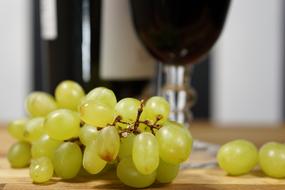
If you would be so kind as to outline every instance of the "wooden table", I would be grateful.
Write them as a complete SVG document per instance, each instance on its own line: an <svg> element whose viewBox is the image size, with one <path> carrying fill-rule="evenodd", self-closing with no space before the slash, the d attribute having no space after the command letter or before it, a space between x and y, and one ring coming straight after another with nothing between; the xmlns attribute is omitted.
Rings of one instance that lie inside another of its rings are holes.
<svg viewBox="0 0 285 190"><path fill-rule="evenodd" d="M176 179L172 184L160 185L162 184L155 184L147 189L177 189L200 190L272 190L281 190L285 189L285 179L275 179L267 177L258 170L255 171L250 174L238 177L227 176L225 172L216 167L215 168L193 169L188 169L182 170ZM28 169L11 169L5 155L9 147L14 141L7 133L6 129L0 126L0 190L5 189L19 189L23 190L27 189L60 189L58 190L71 189L130 189L119 181L113 173L108 173L98 176L79 177L73 180L65 181L55 178L46 184L40 185L36 185L32 183L28 173ZM203 122L196 122L191 127L191 131L193 136L202 140L206 140L210 142L221 144L229 140L239 138L244 138L252 141L259 146L268 141L273 141L273 140L281 142L285 140L285 127L281 125L273 126L271 128L268 126L263 126L260 128L247 128L243 125L231 126L227 128ZM192 160L199 161L213 159L213 158L205 156L201 153L195 153L191 154Z"/></svg>

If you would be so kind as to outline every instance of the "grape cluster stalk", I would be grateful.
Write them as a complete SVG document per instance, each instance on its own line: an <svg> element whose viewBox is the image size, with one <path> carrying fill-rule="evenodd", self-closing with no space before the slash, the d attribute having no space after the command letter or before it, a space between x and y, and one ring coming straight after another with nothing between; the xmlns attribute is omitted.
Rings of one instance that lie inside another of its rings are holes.
<svg viewBox="0 0 285 190"><path fill-rule="evenodd" d="M168 120L170 109L168 102L162 97L154 96L145 101L129 97L117 101L116 97L112 90L104 87L97 87L86 94L80 85L73 81L68 80L60 83L55 90L54 97L44 92L33 92L26 97L25 105L28 117L12 121L8 127L9 134L19 141L11 146L7 156L11 166L15 168L29 167L31 180L35 183L44 183L56 176L64 180L74 178L84 171L91 175L103 173L107 170L115 172L119 180L126 185L137 188L147 187L155 183L169 183L174 180L178 173L180 164L188 159L192 149L192 137L189 131L181 124Z"/></svg>

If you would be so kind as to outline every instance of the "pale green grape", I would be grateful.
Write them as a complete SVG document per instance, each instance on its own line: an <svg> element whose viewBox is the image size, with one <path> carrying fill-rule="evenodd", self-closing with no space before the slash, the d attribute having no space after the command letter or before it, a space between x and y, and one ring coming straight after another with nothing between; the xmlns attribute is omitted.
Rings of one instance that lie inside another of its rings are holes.
<svg viewBox="0 0 285 190"><path fill-rule="evenodd" d="M103 87L97 87L92 90L87 94L85 99L86 101L93 100L96 102L97 102L108 105L109 106L112 108L114 108L117 102L116 97L113 91L107 88Z"/></svg>
<svg viewBox="0 0 285 190"><path fill-rule="evenodd" d="M20 168L28 166L30 162L31 156L31 150L30 152L31 147L29 143L28 142L20 141L12 145L9 149L7 156L10 163L11 167L18 168Z"/></svg>
<svg viewBox="0 0 285 190"><path fill-rule="evenodd" d="M157 169L157 173L156 178L158 182L163 183L169 183L175 179L175 178L178 174L180 165L178 164L173 164L167 163L160 159L159 165Z"/></svg>
<svg viewBox="0 0 285 190"><path fill-rule="evenodd" d="M54 111L49 114L48 115L46 119L44 127L49 136L57 140L65 140L73 137L77 137L79 135L80 125L80 119L79 114L73 111L66 109L60 109L55 111Z"/></svg>
<svg viewBox="0 0 285 190"><path fill-rule="evenodd" d="M80 107L80 118L86 123L90 125L92 125L96 127L100 127L100 128L104 127L108 124L112 124L113 122L114 113L114 109L111 107L105 104L100 103L93 100L89 100L83 102Z"/></svg>
<svg viewBox="0 0 285 190"><path fill-rule="evenodd" d="M223 145L219 150L217 156L218 163L221 168L231 175L240 175L248 173L251 170L256 166L258 159L258 153L257 149L254 144L250 142L245 140L240 139L238 140L231 141Z"/></svg>
<svg viewBox="0 0 285 190"><path fill-rule="evenodd" d="M106 127L101 130L100 131L95 141L96 141L97 148L96 146L97 153L101 159L102 159L109 162L115 160L119 152L120 146L120 138L117 129L113 126L109 126L107 127Z"/></svg>
<svg viewBox="0 0 285 190"><path fill-rule="evenodd" d="M126 157L132 156L133 146L133 144L135 136L134 134L129 134L127 137L123 138L121 138L120 148L119 153L119 158L122 159Z"/></svg>
<svg viewBox="0 0 285 190"><path fill-rule="evenodd" d="M44 156L50 158L48 159L53 159L53 156L55 151L59 146L62 142L62 141L57 140L53 139L49 136L46 134L42 136L38 139L39 140L33 142L31 150L32 156L34 158L38 158Z"/></svg>
<svg viewBox="0 0 285 190"><path fill-rule="evenodd" d="M30 116L34 117L45 116L50 112L55 110L57 109L57 105L53 97L47 93L43 92L32 92L26 99L25 105L26 103L26 109Z"/></svg>
<svg viewBox="0 0 285 190"><path fill-rule="evenodd" d="M285 145L280 143L272 142L270 142L265 144L260 148L259 153L259 164L263 172L267 175L271 177L278 178L284 178L285 176Z"/></svg>
<svg viewBox="0 0 285 190"><path fill-rule="evenodd" d="M26 126L28 120L26 119L20 119L13 121L9 123L8 127L8 131L11 136L19 140L25 140L24 133Z"/></svg>
<svg viewBox="0 0 285 190"><path fill-rule="evenodd" d="M138 114L138 111L140 107L140 101L134 98L124 98L117 103L115 107L115 117L120 116L121 116L122 121L126 122L131 123L135 122Z"/></svg>
<svg viewBox="0 0 285 190"><path fill-rule="evenodd" d="M106 165L108 163L104 160L103 160L98 156L96 148L97 147L96 142L97 141L92 141L91 143L87 145L84 151L83 158L83 166L86 171L92 174L96 174L102 171Z"/></svg>
<svg viewBox="0 0 285 190"><path fill-rule="evenodd" d="M77 83L73 81L67 80L62 82L56 87L55 92L55 97L58 104L61 108L64 108L73 110L77 110L82 98L84 98L85 94L85 93L81 86Z"/></svg>
<svg viewBox="0 0 285 190"><path fill-rule="evenodd" d="M163 97L155 96L147 100L147 101L143 109L141 120L148 120L152 122L154 122L156 121L158 116L162 117L161 118L161 120L157 123L159 124L163 124L168 118L170 110L170 105Z"/></svg>
<svg viewBox="0 0 285 190"><path fill-rule="evenodd" d="M157 141L154 135L150 133L146 132L143 132L135 137L133 144L132 156L134 164L137 170L141 173L145 175L151 174L152 172L156 170L159 164L159 146Z"/></svg>
<svg viewBox="0 0 285 190"><path fill-rule="evenodd" d="M67 142L63 143L56 149L53 160L53 164L56 175L64 179L69 179L75 177L79 171L81 167L82 161L82 153L80 147L75 143L70 142Z"/></svg>
<svg viewBox="0 0 285 190"><path fill-rule="evenodd" d="M30 177L32 178L33 182L38 183L43 183L48 181L52 178L54 169L52 163L50 159L46 157L39 157L41 158L33 159L30 166Z"/></svg>
<svg viewBox="0 0 285 190"><path fill-rule="evenodd" d="M177 164L187 160L191 152L192 148L192 144L193 140L191 135L189 131L185 128L182 128L174 125L172 126L164 126L157 131L156 134L157 140L159 144L159 154L161 159L168 163Z"/></svg>
<svg viewBox="0 0 285 190"><path fill-rule="evenodd" d="M32 142L38 140L44 133L45 135L44 124L44 118L42 117L37 117L30 119L26 124L26 126L24 132L24 138L30 142Z"/></svg>
<svg viewBox="0 0 285 190"><path fill-rule="evenodd" d="M164 126L175 126L183 128L184 128L186 127L182 124L175 121L168 120L167 119L163 125Z"/></svg>
<svg viewBox="0 0 285 190"><path fill-rule="evenodd" d="M91 125L87 125L85 124L84 126L80 128L79 137L82 144L87 145L96 139L97 134L98 136L98 132L97 128Z"/></svg>
<svg viewBox="0 0 285 190"><path fill-rule="evenodd" d="M127 157L120 161L117 167L117 172L116 170L117 176L125 185L131 186L129 187L142 188L147 187L154 183L156 176L156 171L148 175L144 175L139 172L136 168L132 161L131 157Z"/></svg>

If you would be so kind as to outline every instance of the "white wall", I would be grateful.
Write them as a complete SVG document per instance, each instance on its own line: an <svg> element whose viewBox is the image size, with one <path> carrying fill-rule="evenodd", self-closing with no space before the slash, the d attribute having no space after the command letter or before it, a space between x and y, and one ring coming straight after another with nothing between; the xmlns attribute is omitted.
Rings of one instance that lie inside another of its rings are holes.
<svg viewBox="0 0 285 190"><path fill-rule="evenodd" d="M24 107L23 105L24 99L31 87L30 83L31 51L31 23L30 19L31 9L31 1L21 0L1 0L0 3L0 122L4 122L13 119L24 116Z"/></svg>
<svg viewBox="0 0 285 190"><path fill-rule="evenodd" d="M271 123L280 122L282 118L282 62L284 50L282 46L284 34L282 30L284 25L284 21L282 13L283 4L282 0L234 0L232 3L225 29L221 38L215 49L212 78L213 87L212 112L214 121L221 122L264 122Z"/></svg>

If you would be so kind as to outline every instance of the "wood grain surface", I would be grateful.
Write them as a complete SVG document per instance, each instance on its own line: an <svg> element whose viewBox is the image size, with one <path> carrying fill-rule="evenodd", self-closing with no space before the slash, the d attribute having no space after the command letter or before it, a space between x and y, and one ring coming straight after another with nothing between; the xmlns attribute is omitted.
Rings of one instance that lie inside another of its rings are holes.
<svg viewBox="0 0 285 190"><path fill-rule="evenodd" d="M216 167L212 168L196 169L185 169L181 170L178 176L173 183L164 185L160 184L155 184L146 189L177 189L200 190L277 190L281 190L285 189L285 179L275 179L267 177L257 169L249 174L237 177L227 176L225 172ZM69 189L131 189L124 185L118 180L113 172L107 172L99 176L81 176L71 180L65 181L55 177L50 182L41 185L33 184L30 178L28 169L11 169L5 156L10 145L15 141L8 134L5 127L0 127L0 190L5 189L18 189L22 190L35 189L57 189L62 190ZM192 124L191 129L192 135L196 138L216 143L224 143L229 140L237 138L243 138L251 140L259 146L268 141L277 141L282 142L285 138L285 129L282 125L278 126L264 126L260 128L247 128L241 125L233 126L226 128L211 124L202 122ZM215 160L214 158L201 152L194 152L191 156L191 162Z"/></svg>

